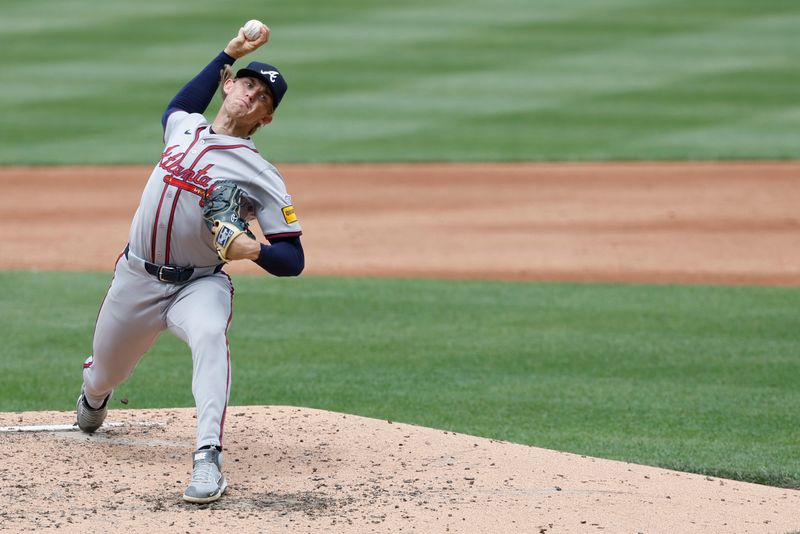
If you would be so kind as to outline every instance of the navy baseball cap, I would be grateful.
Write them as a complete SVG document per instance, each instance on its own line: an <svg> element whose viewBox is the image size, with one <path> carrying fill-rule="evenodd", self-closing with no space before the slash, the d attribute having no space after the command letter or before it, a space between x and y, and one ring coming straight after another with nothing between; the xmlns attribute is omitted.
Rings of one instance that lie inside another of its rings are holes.
<svg viewBox="0 0 800 534"><path fill-rule="evenodd" d="M287 84L283 76L275 66L268 64L254 61L249 64L237 72L237 78L250 77L262 80L269 88L273 97L273 107L276 109L288 88Z"/></svg>

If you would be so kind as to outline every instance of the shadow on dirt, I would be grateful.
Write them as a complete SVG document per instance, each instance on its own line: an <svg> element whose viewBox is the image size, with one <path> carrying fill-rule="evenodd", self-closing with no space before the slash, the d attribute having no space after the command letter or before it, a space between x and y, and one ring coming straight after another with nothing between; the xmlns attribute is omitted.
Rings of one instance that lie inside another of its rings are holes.
<svg viewBox="0 0 800 534"><path fill-rule="evenodd" d="M334 513L344 507L353 503L352 498L336 499L310 492L283 493L279 492L267 492L259 494L251 495L241 494L225 495L218 501L212 503L199 505L188 503L181 499L152 497L145 499L150 502L149 509L154 512L162 511L193 510L211 509L216 510L249 511L271 511L281 513L303 513L309 515L323 515Z"/></svg>

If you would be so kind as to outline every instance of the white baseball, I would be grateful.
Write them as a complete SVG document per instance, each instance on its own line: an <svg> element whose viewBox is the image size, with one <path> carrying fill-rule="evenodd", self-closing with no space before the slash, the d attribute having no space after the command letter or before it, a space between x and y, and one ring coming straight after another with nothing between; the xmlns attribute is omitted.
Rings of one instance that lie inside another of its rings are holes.
<svg viewBox="0 0 800 534"><path fill-rule="evenodd" d="M247 22L244 26L244 33L245 37L249 40L256 40L260 36L263 23L258 20L252 19Z"/></svg>

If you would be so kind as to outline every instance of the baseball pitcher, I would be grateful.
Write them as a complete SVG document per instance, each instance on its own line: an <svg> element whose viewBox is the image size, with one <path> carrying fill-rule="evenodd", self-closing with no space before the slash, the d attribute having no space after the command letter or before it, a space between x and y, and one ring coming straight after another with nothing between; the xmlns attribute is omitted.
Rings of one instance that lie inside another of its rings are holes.
<svg viewBox="0 0 800 534"><path fill-rule="evenodd" d="M90 434L102 426L113 390L130 376L141 357L164 330L169 330L189 345L193 360L192 390L197 409L197 450L193 452L193 476L182 498L198 504L215 501L226 491L227 483L222 473L223 430L230 391L231 365L227 334L232 315L233 288L231 279L222 269L226 262L250 259L275 276L298 276L304 268L304 253L300 242L301 228L283 180L277 169L262 157L250 137L260 128L269 124L288 87L286 81L276 66L254 61L232 75L231 64L268 42L269 29L262 25L252 34L241 28L224 50L178 92L168 104L162 118L165 146L146 184L130 228L129 241L117 261L112 284L97 316L92 355L84 362L83 383L76 407L79 429ZM218 113L210 124L203 114L219 88L222 99ZM257 241L248 226L256 218L269 244Z"/></svg>

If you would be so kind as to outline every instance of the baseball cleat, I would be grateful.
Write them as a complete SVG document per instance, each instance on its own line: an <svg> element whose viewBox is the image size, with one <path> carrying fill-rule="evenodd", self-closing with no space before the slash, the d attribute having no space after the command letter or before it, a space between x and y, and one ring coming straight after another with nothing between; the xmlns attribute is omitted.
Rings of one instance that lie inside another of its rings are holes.
<svg viewBox="0 0 800 534"><path fill-rule="evenodd" d="M97 409L92 408L87 402L82 388L81 394L78 399L76 407L77 417L77 425L83 432L92 433L96 431L103 423L107 415L107 405L110 398L111 394L106 397L101 407Z"/></svg>
<svg viewBox="0 0 800 534"><path fill-rule="evenodd" d="M221 472L222 460L222 453L215 448L198 450L193 453L193 469L191 481L183 495L185 501L193 503L208 503L218 500L225 492L227 488L227 481Z"/></svg>

